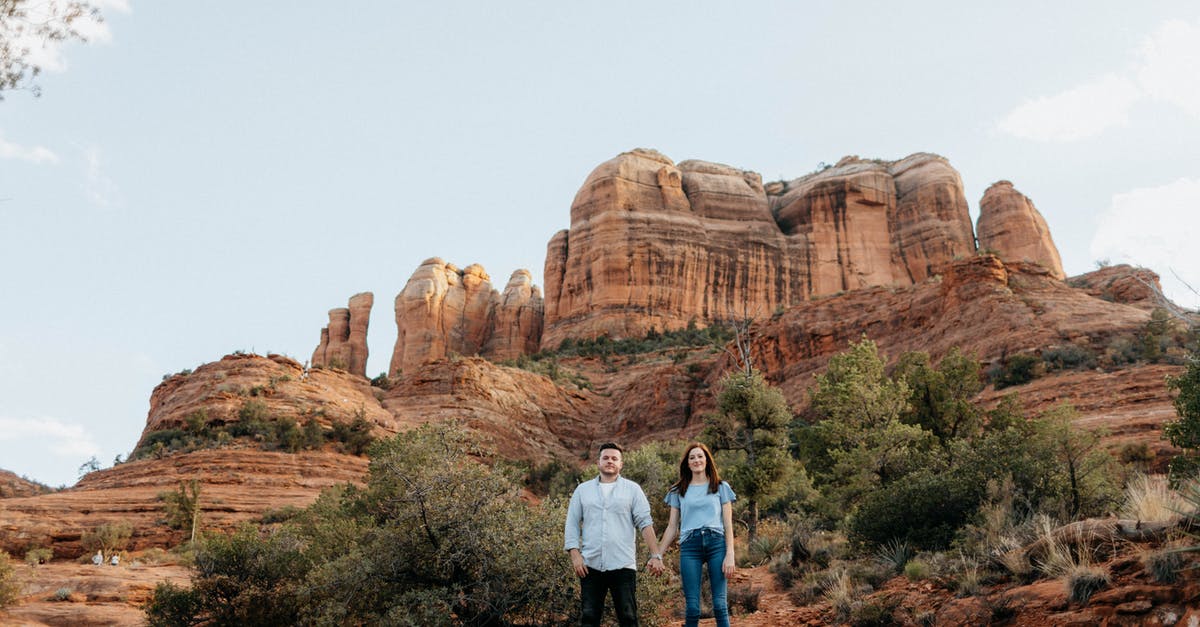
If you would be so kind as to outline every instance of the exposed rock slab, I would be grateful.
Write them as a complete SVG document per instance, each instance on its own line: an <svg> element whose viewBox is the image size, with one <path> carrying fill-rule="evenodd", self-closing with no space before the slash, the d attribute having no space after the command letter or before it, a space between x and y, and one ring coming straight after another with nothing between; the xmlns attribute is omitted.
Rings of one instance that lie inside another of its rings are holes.
<svg viewBox="0 0 1200 627"><path fill-rule="evenodd" d="M230 529L243 521L256 519L265 511L291 505L302 507L312 502L323 489L346 482L360 482L366 475L367 459L330 452L307 451L295 454L232 448L222 448L175 454L163 459L137 460L88 474L73 488L39 496L6 499L0 513L0 549L19 555L29 547L53 546L56 557L73 558L82 554L81 534L105 523L126 522L134 526L129 550L171 546L183 540L182 532L168 528L162 521L164 515L158 493L177 489L180 481L200 481L203 524L205 529Z"/></svg>

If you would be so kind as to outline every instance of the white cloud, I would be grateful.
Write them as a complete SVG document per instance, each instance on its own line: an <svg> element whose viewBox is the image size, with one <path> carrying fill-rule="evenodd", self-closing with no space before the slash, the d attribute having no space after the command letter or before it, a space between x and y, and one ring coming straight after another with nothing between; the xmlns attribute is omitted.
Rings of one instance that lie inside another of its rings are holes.
<svg viewBox="0 0 1200 627"><path fill-rule="evenodd" d="M1151 268L1160 274L1164 290L1173 301L1188 308L1200 308L1200 297L1188 290L1171 272L1177 273L1191 285L1200 289L1200 246L1195 245L1200 239L1200 179L1182 179L1160 187L1136 189L1113 197L1111 207L1102 215L1090 248L1093 258L1124 262Z"/></svg>
<svg viewBox="0 0 1200 627"><path fill-rule="evenodd" d="M36 164L48 163L53 164L59 161L58 156L50 150L41 146L27 147L7 141L0 134L0 159L17 159Z"/></svg>
<svg viewBox="0 0 1200 627"><path fill-rule="evenodd" d="M1020 138L1041 141L1072 141L1095 136L1112 127L1127 124L1129 111L1136 102L1147 98L1177 106L1200 120L1200 30L1200 21L1168 20L1144 39L1131 60L1127 71L1110 74L1054 95L1028 100L1009 112L997 124L1000 131Z"/></svg>
<svg viewBox="0 0 1200 627"><path fill-rule="evenodd" d="M1128 111L1141 96L1138 86L1131 80L1115 75L1107 75L1098 80L1083 84L1058 94L1027 101L1014 109L997 123L1001 131L1020 138L1042 141L1072 141L1095 136L1114 126L1128 124Z"/></svg>
<svg viewBox="0 0 1200 627"><path fill-rule="evenodd" d="M52 418L34 418L20 419L0 417L0 443L14 442L22 444L22 448L42 448L62 457L76 458L97 455L101 449L82 425L68 423Z"/></svg>
<svg viewBox="0 0 1200 627"><path fill-rule="evenodd" d="M1139 51L1141 62L1137 72L1137 78L1141 86L1150 97L1180 107L1196 118L1200 118L1200 64L1200 22L1190 23L1180 20L1171 20L1164 23L1143 43Z"/></svg>
<svg viewBox="0 0 1200 627"><path fill-rule="evenodd" d="M102 157L99 147L92 145L83 149L85 166L85 178L86 192L89 199L93 204L103 207L109 207L121 204L119 188L114 181L105 174Z"/></svg>

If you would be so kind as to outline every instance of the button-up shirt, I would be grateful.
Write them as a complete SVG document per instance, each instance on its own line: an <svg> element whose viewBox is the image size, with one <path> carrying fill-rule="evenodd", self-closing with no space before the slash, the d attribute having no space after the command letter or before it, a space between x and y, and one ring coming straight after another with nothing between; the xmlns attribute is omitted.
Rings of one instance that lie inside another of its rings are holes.
<svg viewBox="0 0 1200 627"><path fill-rule="evenodd" d="M636 570L636 532L652 524L649 504L640 485L619 475L610 495L606 497L600 487L600 476L579 485L573 493L569 503L564 533L564 550L579 549L587 568L599 571L607 571L626 568Z"/></svg>

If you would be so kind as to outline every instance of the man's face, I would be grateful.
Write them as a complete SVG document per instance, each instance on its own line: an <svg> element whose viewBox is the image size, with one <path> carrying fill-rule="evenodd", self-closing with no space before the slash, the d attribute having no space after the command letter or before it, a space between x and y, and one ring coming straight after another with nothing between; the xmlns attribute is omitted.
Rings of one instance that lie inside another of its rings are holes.
<svg viewBox="0 0 1200 627"><path fill-rule="evenodd" d="M610 479L616 477L620 472L623 466L622 455L620 451L615 449L605 449L600 452L598 463L599 470L602 476Z"/></svg>

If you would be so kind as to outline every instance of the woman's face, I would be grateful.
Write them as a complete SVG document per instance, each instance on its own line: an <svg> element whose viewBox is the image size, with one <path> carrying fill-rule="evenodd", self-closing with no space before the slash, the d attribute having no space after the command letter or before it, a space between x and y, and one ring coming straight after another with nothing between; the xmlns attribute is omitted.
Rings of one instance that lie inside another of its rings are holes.
<svg viewBox="0 0 1200 627"><path fill-rule="evenodd" d="M707 465L707 457L703 449L696 447L689 451L688 456L688 464L693 473L704 473Z"/></svg>

